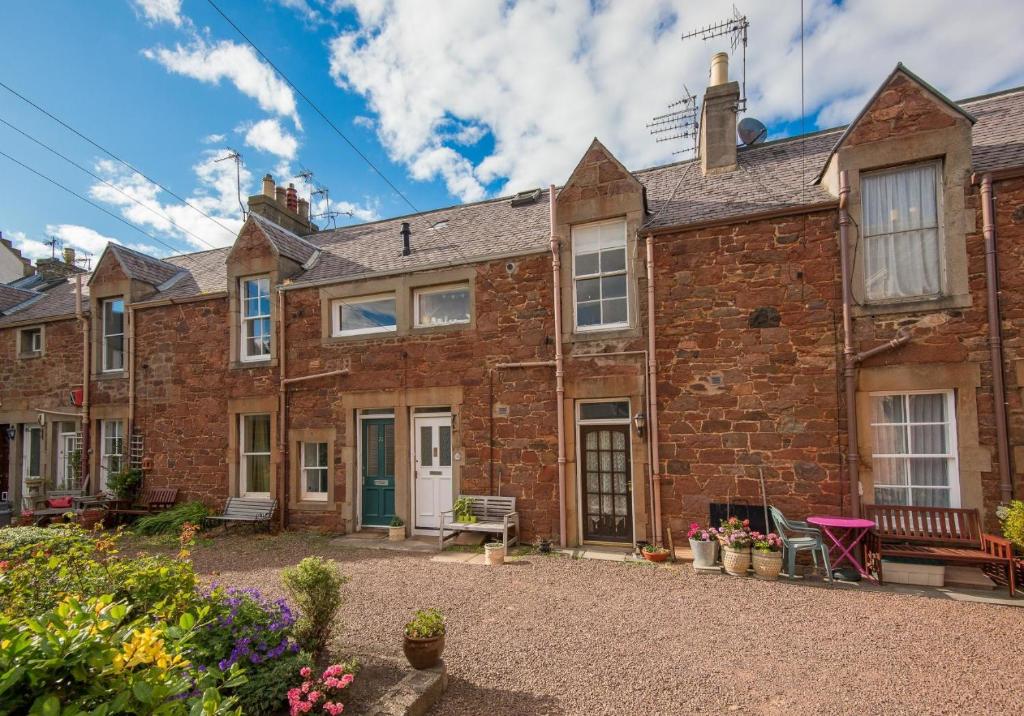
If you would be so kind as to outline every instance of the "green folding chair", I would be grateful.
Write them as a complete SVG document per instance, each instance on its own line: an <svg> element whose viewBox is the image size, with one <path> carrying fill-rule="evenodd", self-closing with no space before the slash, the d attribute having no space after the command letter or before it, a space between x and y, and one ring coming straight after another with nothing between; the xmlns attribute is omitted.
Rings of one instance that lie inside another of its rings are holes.
<svg viewBox="0 0 1024 716"><path fill-rule="evenodd" d="M797 553L801 550L810 550L816 570L818 567L818 552L820 551L824 566L826 579L832 582L832 577L828 551L820 531L805 522L787 520L781 511L773 506L769 506L779 536L783 543L787 574L791 578L795 577L796 559Z"/></svg>

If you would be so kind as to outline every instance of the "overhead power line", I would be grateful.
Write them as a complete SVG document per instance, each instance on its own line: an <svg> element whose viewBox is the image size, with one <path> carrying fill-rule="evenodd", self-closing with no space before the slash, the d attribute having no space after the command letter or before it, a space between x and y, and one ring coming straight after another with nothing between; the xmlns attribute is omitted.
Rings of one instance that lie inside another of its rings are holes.
<svg viewBox="0 0 1024 716"><path fill-rule="evenodd" d="M290 80L286 74L263 52L213 0L207 0L213 8L228 23L291 88L297 94L316 112L381 179L417 214L422 213L400 189L351 141L320 108Z"/></svg>
<svg viewBox="0 0 1024 716"><path fill-rule="evenodd" d="M0 86L6 90L62 126L113 159L119 162L135 173L142 177L168 194L213 222L235 237L235 232L218 220L197 207L164 185L153 179L120 157L83 134L66 122L1 81Z"/></svg>
<svg viewBox="0 0 1024 716"><path fill-rule="evenodd" d="M30 172L94 207L120 222L167 248L174 254L181 254L180 250L166 243L135 224L112 212L82 195L6 153L0 150L0 155Z"/></svg>
<svg viewBox="0 0 1024 716"><path fill-rule="evenodd" d="M87 168L79 164L55 149L4 119L0 116L0 122L23 136L48 151L124 196L153 214L159 218L167 221L177 229L191 236L204 245L212 249L216 247L191 231L180 225L168 216L156 210L140 201L109 181L99 176Z"/></svg>

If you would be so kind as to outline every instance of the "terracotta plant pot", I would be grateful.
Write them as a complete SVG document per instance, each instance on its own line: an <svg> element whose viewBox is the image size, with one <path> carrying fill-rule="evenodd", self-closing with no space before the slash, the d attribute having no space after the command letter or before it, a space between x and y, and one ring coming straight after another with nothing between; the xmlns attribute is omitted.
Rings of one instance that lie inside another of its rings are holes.
<svg viewBox="0 0 1024 716"><path fill-rule="evenodd" d="M777 580L782 568L782 551L770 552L754 551L752 559L753 568L756 576L761 579L772 581Z"/></svg>
<svg viewBox="0 0 1024 716"><path fill-rule="evenodd" d="M735 576L746 576L751 563L751 552L750 548L745 548L737 549L730 547L724 547L722 560L726 573Z"/></svg>
<svg viewBox="0 0 1024 716"><path fill-rule="evenodd" d="M406 539L405 525L401 526L388 527L388 537L389 541L402 541Z"/></svg>
<svg viewBox="0 0 1024 716"><path fill-rule="evenodd" d="M18 519L17 526L31 526L35 523L35 518L34 514L28 513L22 513Z"/></svg>
<svg viewBox="0 0 1024 716"><path fill-rule="evenodd" d="M658 563L666 561L669 555L668 551L654 552L650 552L643 550L642 554L645 560Z"/></svg>
<svg viewBox="0 0 1024 716"><path fill-rule="evenodd" d="M421 638L423 639L404 636L403 651L411 666L416 669L427 669L436 665L440 660L445 644L445 638L443 634L437 637Z"/></svg>
<svg viewBox="0 0 1024 716"><path fill-rule="evenodd" d="M485 563L490 566L500 566L504 564L505 554L505 548L503 543L488 543L484 545L485 553Z"/></svg>
<svg viewBox="0 0 1024 716"><path fill-rule="evenodd" d="M84 530L92 530L96 524L103 522L106 512L101 509L88 509L79 514L78 520L80 527Z"/></svg>
<svg viewBox="0 0 1024 716"><path fill-rule="evenodd" d="M718 547L718 541L702 541L690 539L689 543L693 557L693 566L696 568L710 568L714 566L717 559Z"/></svg>

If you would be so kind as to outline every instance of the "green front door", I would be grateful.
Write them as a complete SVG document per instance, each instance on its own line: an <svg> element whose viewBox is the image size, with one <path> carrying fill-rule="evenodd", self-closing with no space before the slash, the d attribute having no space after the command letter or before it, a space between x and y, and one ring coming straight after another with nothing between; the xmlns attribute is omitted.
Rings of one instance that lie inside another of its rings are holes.
<svg viewBox="0 0 1024 716"><path fill-rule="evenodd" d="M395 509L394 440L394 418L375 418L362 420L362 453L361 457L362 491L362 524L369 526L388 526L394 514Z"/></svg>

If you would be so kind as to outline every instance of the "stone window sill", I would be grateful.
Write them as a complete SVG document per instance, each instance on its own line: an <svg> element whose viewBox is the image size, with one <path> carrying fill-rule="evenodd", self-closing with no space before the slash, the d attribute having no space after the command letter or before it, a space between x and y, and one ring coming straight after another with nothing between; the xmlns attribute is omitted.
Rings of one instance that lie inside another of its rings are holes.
<svg viewBox="0 0 1024 716"><path fill-rule="evenodd" d="M18 356L19 359L24 360L28 360L41 358L44 354L41 352L30 352L28 353L20 353Z"/></svg>
<svg viewBox="0 0 1024 716"><path fill-rule="evenodd" d="M852 315L857 317L936 312L944 310L966 308L973 304L970 293L943 296L935 299L890 303L876 303L856 305L852 307Z"/></svg>
<svg viewBox="0 0 1024 716"><path fill-rule="evenodd" d="M564 338L566 342L583 342L600 341L635 338L640 335L639 328L634 327L599 330L577 331L565 334Z"/></svg>
<svg viewBox="0 0 1024 716"><path fill-rule="evenodd" d="M289 506L289 510L313 512L311 511L328 512L332 512L336 509L334 501L329 500L301 500L290 502Z"/></svg>
<svg viewBox="0 0 1024 716"><path fill-rule="evenodd" d="M277 367L279 360L273 358L265 361L240 361L236 360L229 363L229 370L256 369Z"/></svg>
<svg viewBox="0 0 1024 716"><path fill-rule="evenodd" d="M125 379L129 376L126 370L122 370L120 371L114 371L94 373L91 378L96 381L114 380Z"/></svg>

